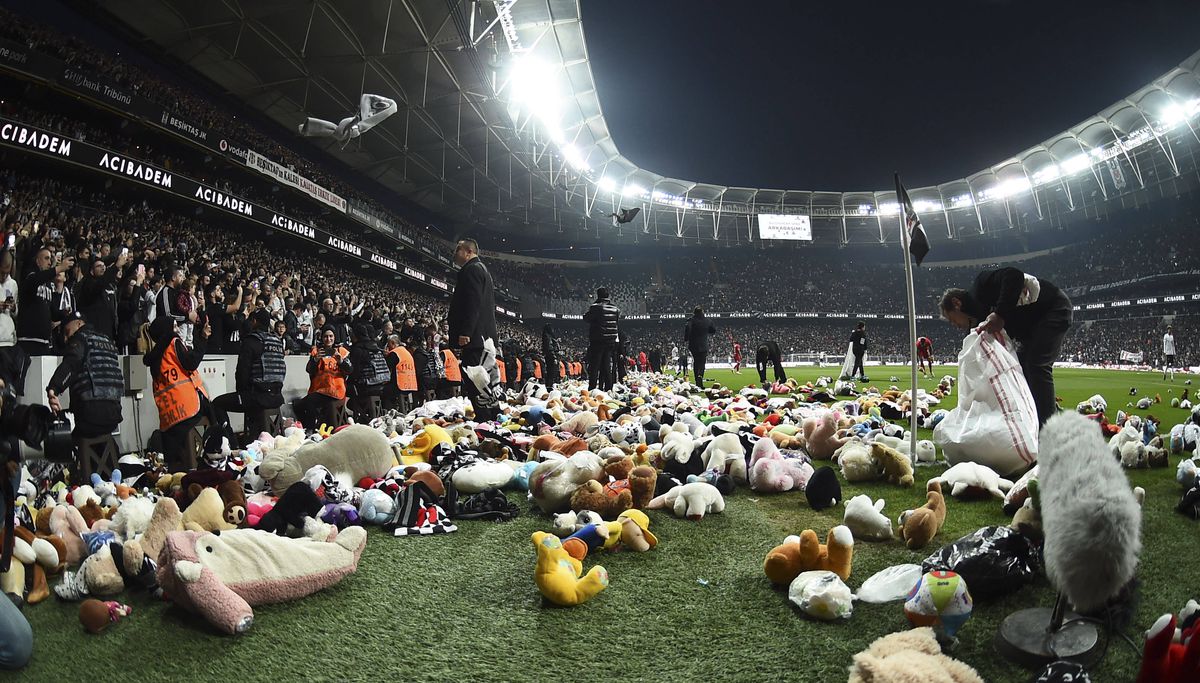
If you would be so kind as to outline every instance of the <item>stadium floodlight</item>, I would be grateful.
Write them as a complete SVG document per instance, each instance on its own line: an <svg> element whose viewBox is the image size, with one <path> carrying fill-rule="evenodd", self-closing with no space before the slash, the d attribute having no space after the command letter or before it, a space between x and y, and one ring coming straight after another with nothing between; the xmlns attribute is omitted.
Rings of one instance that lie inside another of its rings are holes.
<svg viewBox="0 0 1200 683"><path fill-rule="evenodd" d="M952 196L950 202L952 208L964 208L972 206L974 202L972 196L969 194L963 194Z"/></svg>
<svg viewBox="0 0 1200 683"><path fill-rule="evenodd" d="M940 211L944 208L940 202L931 200L923 200L919 199L913 201L913 210L919 213L926 212L933 212Z"/></svg>
<svg viewBox="0 0 1200 683"><path fill-rule="evenodd" d="M601 177L597 183L598 187L605 192L614 192L616 189L616 181L609 177Z"/></svg>
<svg viewBox="0 0 1200 683"><path fill-rule="evenodd" d="M883 215L896 215L899 211L899 204L895 202L891 202L887 203L879 204L879 213Z"/></svg>
<svg viewBox="0 0 1200 683"><path fill-rule="evenodd" d="M578 170L585 171L591 170L590 166L583 155L578 148L570 144L566 144L561 147L561 151L565 160L573 167Z"/></svg>
<svg viewBox="0 0 1200 683"><path fill-rule="evenodd" d="M561 133L555 134L554 130L560 130L561 108L557 85L559 80L557 70L541 60L528 56L522 56L514 61L509 75L510 97L512 101L527 113L535 117L547 127L550 137L562 139Z"/></svg>
<svg viewBox="0 0 1200 683"><path fill-rule="evenodd" d="M1032 179L1035 184L1043 184L1058 179L1060 175L1060 168L1055 164L1050 164L1034 173Z"/></svg>
<svg viewBox="0 0 1200 683"><path fill-rule="evenodd" d="M645 194L645 189L636 184L631 184L624 186L623 195L627 197L639 197Z"/></svg>
<svg viewBox="0 0 1200 683"><path fill-rule="evenodd" d="M1030 189L1030 181L1024 177L1010 179L1002 182L993 189L996 197L1007 197Z"/></svg>
<svg viewBox="0 0 1200 683"><path fill-rule="evenodd" d="M1092 166L1089 158L1086 154L1080 153L1065 160L1061 165L1061 170L1067 174L1074 174Z"/></svg>
<svg viewBox="0 0 1200 683"><path fill-rule="evenodd" d="M1184 121L1187 117L1187 113L1183 106L1173 103L1165 108L1161 113L1160 119L1167 125L1172 127Z"/></svg>

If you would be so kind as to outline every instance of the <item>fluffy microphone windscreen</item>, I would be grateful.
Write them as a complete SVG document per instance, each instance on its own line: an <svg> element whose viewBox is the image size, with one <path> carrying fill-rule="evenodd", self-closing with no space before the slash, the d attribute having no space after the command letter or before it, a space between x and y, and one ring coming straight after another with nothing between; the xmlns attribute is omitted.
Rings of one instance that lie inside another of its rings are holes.
<svg viewBox="0 0 1200 683"><path fill-rule="evenodd" d="M1103 606L1135 575L1140 549L1141 511L1124 472L1104 440L1100 430L1094 422L1074 412L1064 412L1050 418L1040 432L1039 479L1040 505L1045 541L1044 553L1047 576L1078 610L1087 613Z"/></svg>

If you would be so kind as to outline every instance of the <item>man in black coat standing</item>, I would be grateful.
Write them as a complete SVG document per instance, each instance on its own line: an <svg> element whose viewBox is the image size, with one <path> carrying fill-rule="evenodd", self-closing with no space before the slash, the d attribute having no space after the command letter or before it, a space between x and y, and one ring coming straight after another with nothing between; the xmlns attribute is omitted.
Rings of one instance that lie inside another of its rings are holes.
<svg viewBox="0 0 1200 683"><path fill-rule="evenodd" d="M865 330L866 326L864 322L859 322L856 326L850 337L851 351L854 358L854 362L853 367L850 373L851 377L860 377L863 382L869 381L865 374L864 363L864 357L867 344L867 340Z"/></svg>
<svg viewBox="0 0 1200 683"><path fill-rule="evenodd" d="M497 338L493 280L487 268L479 258L477 242L471 238L458 241L454 254L454 261L460 268L450 303L448 317L450 346L462 350L459 355L465 393L474 407L476 421L494 420L499 415L499 374L496 366Z"/></svg>
<svg viewBox="0 0 1200 683"><path fill-rule="evenodd" d="M694 370L694 377L696 385L703 389L706 358L708 351L708 337L716 332L715 327L707 321L701 308L697 307L694 311L692 318L686 323L684 339L693 358Z"/></svg>
<svg viewBox="0 0 1200 683"><path fill-rule="evenodd" d="M958 329L997 334L1003 329L1016 344L1017 356L1030 389L1041 425L1058 410L1053 377L1053 363L1058 359L1064 337L1072 322L1072 304L1068 297L1050 281L1030 276L1015 268L1007 267L979 273L970 290L949 289L944 292L940 304L942 316Z"/></svg>
<svg viewBox="0 0 1200 683"><path fill-rule="evenodd" d="M565 378L560 377L559 366L559 361L563 360L559 339L555 336L551 324L546 324L543 329L542 337L543 371L543 381L547 388L552 388Z"/></svg>
<svg viewBox="0 0 1200 683"><path fill-rule="evenodd" d="M613 360L619 353L619 327L620 311L611 302L607 288L601 286L597 291L597 299L583 316L589 327L589 342L587 357L589 391L598 387L606 391L610 390L614 382L613 371Z"/></svg>

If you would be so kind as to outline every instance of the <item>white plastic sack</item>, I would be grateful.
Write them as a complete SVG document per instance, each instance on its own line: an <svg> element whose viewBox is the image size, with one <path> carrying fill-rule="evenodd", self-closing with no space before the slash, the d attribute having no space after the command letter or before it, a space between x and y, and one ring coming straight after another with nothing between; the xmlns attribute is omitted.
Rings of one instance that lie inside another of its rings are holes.
<svg viewBox="0 0 1200 683"><path fill-rule="evenodd" d="M933 440L943 450L947 463L974 462L988 466L1002 476L1024 468L1036 461L1038 449L1038 419L1033 399L1013 348L1013 341L1001 332L1000 339L989 333L972 333L965 338L958 359L959 378L958 405L935 427Z"/></svg>
<svg viewBox="0 0 1200 683"><path fill-rule="evenodd" d="M916 564L902 564L887 567L868 578L859 589L856 594L856 599L863 602L880 604L895 601L904 600L910 593L923 574L921 566Z"/></svg>
<svg viewBox="0 0 1200 683"><path fill-rule="evenodd" d="M853 610L852 601L854 597L850 590L839 576L830 571L815 570L801 573L790 585L788 593L790 601L797 606L806 614L816 619L828 621L850 617Z"/></svg>

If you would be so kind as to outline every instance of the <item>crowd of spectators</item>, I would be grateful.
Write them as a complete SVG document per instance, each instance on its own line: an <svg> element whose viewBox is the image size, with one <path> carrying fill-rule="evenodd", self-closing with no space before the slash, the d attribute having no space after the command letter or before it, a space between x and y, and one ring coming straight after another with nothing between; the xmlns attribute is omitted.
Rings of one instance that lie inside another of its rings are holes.
<svg viewBox="0 0 1200 683"><path fill-rule="evenodd" d="M77 38L30 20L0 7L0 37L23 44L35 51L53 56L78 69L89 72L130 90L168 109L181 118L211 131L218 130L237 144L255 151L348 199L356 200L369 212L381 217L436 253L447 253L447 243L421 228L406 217L388 210L380 203L327 169L297 152L293 141L281 141L279 133L267 135L248 122L225 110L214 99L174 84L133 64L118 55L112 55Z"/></svg>

